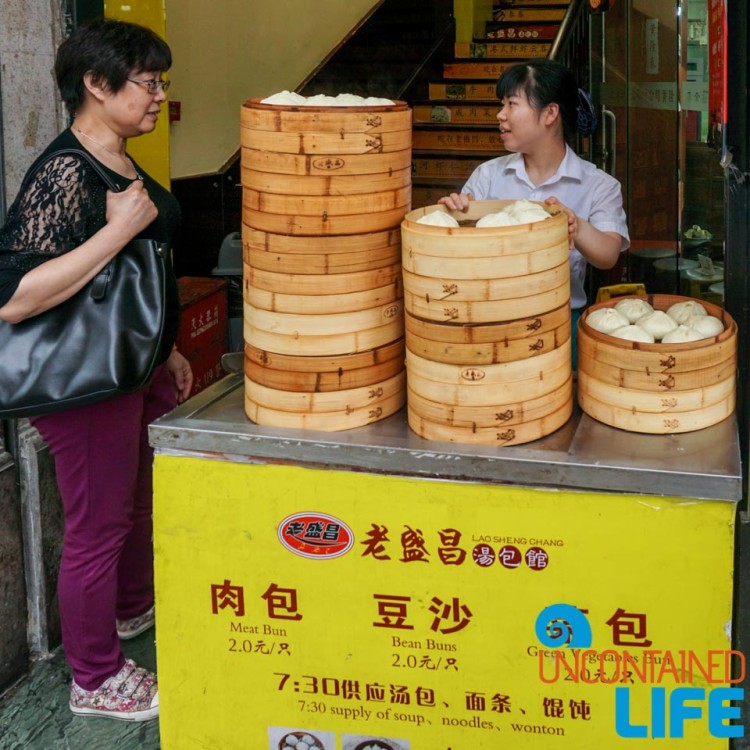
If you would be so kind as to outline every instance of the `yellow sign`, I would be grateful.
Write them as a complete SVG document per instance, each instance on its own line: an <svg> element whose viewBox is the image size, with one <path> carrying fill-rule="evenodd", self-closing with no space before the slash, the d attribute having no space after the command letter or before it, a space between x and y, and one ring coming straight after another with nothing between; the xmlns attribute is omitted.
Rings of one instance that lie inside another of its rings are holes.
<svg viewBox="0 0 750 750"><path fill-rule="evenodd" d="M726 686L732 598L733 504L673 498L549 491L157 454L155 461L155 542L157 585L157 651L161 706L160 733L164 750L203 748L269 750L420 750L638 748L638 736L661 739L661 746L697 750L726 749L727 741L709 732L710 690ZM702 689L705 700L675 692L692 710L682 713L671 692L687 686ZM713 721L721 723L731 704L713 701Z"/></svg>

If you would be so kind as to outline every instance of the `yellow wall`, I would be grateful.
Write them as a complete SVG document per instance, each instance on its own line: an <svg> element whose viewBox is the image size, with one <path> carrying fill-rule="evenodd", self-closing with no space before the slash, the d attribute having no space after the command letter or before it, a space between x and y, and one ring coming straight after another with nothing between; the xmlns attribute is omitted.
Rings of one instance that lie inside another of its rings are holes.
<svg viewBox="0 0 750 750"><path fill-rule="evenodd" d="M168 188L170 184L170 139L167 104L164 104L155 131L145 136L129 141L127 147L128 151L143 168L155 179ZM164 0L134 0L123 2L110 0L104 3L104 13L107 17L140 24L152 29L161 36L166 37Z"/></svg>
<svg viewBox="0 0 750 750"><path fill-rule="evenodd" d="M472 42L475 36L484 37L484 22L492 20L493 0L454 0L454 16L456 20L456 42Z"/></svg>
<svg viewBox="0 0 750 750"><path fill-rule="evenodd" d="M170 98L181 102L181 121L171 124L171 172L173 178L214 173L226 163L239 147L239 121L241 104L248 98L268 95L284 89L294 89L362 19L378 3L373 0L183 0L156 0L166 2L167 38L173 52L174 64L169 76L172 81Z"/></svg>

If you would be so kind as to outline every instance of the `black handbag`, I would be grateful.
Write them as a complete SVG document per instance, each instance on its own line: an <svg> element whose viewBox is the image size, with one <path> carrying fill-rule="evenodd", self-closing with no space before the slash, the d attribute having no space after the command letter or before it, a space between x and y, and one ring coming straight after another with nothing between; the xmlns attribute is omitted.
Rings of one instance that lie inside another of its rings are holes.
<svg viewBox="0 0 750 750"><path fill-rule="evenodd" d="M166 245L150 239L134 239L109 262L96 277L69 299L43 313L14 324L0 321L0 418L14 418L54 412L103 400L118 395L136 391L147 383L156 365L161 347L165 315L168 250ZM51 154L47 158L70 153L86 158L110 190L119 190L112 180L86 152L75 149L65 149Z"/></svg>

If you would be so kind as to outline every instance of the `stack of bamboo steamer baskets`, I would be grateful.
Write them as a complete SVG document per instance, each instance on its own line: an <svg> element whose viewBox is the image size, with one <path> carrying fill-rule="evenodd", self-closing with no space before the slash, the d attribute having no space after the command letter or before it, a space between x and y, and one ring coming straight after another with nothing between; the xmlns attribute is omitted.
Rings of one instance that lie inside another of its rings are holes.
<svg viewBox="0 0 750 750"><path fill-rule="evenodd" d="M254 98L244 103L241 113L245 370L245 410L249 418L262 425L335 431L358 427L389 416L401 408L406 400L399 226L411 202L411 111L403 101L390 106L327 107L266 105Z"/></svg>
<svg viewBox="0 0 750 750"><path fill-rule="evenodd" d="M699 299L707 313L720 319L724 325L724 331L716 336L699 341L677 344L631 342L598 332L587 324L587 318L593 311L602 307L612 307L623 298L614 298L587 308L579 319L578 340L578 400L582 410L594 419L623 430L654 434L673 434L698 430L715 424L729 417L735 409L737 358L737 325L730 315L719 306ZM672 305L692 298L659 294L642 297L656 310L666 311Z"/></svg>
<svg viewBox="0 0 750 750"><path fill-rule="evenodd" d="M472 225L482 216L499 211L513 201L472 201L466 213L448 211L444 206L430 206L409 212L402 224L402 262L404 273L405 315L408 385L408 417L410 428L425 439L491 445L514 445L534 441L555 431L571 418L573 403L570 334L571 330L568 229L566 216L557 208L545 206L552 216L542 221L514 226L478 228ZM433 211L448 212L463 225L457 228L420 224L416 220Z"/></svg>

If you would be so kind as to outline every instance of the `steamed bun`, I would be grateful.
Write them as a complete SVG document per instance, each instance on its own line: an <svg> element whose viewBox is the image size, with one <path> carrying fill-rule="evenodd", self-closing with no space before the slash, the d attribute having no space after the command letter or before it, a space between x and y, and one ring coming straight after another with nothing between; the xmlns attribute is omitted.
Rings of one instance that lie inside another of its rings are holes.
<svg viewBox="0 0 750 750"><path fill-rule="evenodd" d="M614 308L608 307L604 307L592 311L586 318L586 323L593 329L603 333L610 333L616 329L629 325L628 319Z"/></svg>
<svg viewBox="0 0 750 750"><path fill-rule="evenodd" d="M653 312L653 307L646 301L640 298L634 297L625 297L615 304L614 309L626 317L630 323L634 323L639 318L649 313Z"/></svg>
<svg viewBox="0 0 750 750"><path fill-rule="evenodd" d="M627 340L648 343L654 343L655 340L653 336L645 330L639 326L634 324L628 324L609 333L611 336Z"/></svg>
<svg viewBox="0 0 750 750"><path fill-rule="evenodd" d="M438 210L426 214L417 220L416 223L436 226L451 227L460 227L459 222L451 215L443 211Z"/></svg>
<svg viewBox="0 0 750 750"><path fill-rule="evenodd" d="M675 320L679 324L684 324L691 315L707 315L705 308L698 302L694 300L686 300L674 304L667 309L667 314Z"/></svg>

